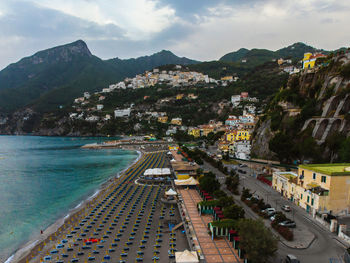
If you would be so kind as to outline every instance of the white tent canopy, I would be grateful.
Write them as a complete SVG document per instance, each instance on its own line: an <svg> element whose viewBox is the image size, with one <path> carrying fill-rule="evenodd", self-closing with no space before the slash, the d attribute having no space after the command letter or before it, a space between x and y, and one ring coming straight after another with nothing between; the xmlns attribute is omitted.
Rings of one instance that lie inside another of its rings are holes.
<svg viewBox="0 0 350 263"><path fill-rule="evenodd" d="M175 255L176 263L197 263L199 262L197 254L195 251L190 251L186 250L182 252L175 252Z"/></svg>
<svg viewBox="0 0 350 263"><path fill-rule="evenodd" d="M165 195L169 196L173 196L177 195L177 192L170 188L169 190L165 192Z"/></svg>
<svg viewBox="0 0 350 263"><path fill-rule="evenodd" d="M200 183L197 180L192 177L188 178L190 179L180 180L174 180L176 186L177 185L197 185Z"/></svg>
<svg viewBox="0 0 350 263"><path fill-rule="evenodd" d="M171 172L169 168L150 168L152 169L147 169L144 173L145 176L164 176L171 175Z"/></svg>

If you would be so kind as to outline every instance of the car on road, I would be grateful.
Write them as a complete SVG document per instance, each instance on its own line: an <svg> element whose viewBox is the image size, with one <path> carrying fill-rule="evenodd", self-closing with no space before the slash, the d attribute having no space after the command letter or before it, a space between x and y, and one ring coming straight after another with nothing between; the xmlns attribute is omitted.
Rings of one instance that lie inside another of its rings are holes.
<svg viewBox="0 0 350 263"><path fill-rule="evenodd" d="M250 197L246 199L249 201L253 199L261 200L260 199L260 197L256 194L254 194Z"/></svg>
<svg viewBox="0 0 350 263"><path fill-rule="evenodd" d="M239 167L243 168L248 166L245 164L239 164Z"/></svg>
<svg viewBox="0 0 350 263"><path fill-rule="evenodd" d="M269 208L262 210L262 212L269 216L269 217L274 215L276 212L275 208Z"/></svg>
<svg viewBox="0 0 350 263"><path fill-rule="evenodd" d="M296 227L296 223L294 221L290 220L285 220L287 221L284 221L278 224L281 226L287 227L290 228L294 228Z"/></svg>
<svg viewBox="0 0 350 263"><path fill-rule="evenodd" d="M286 212L290 212L291 211L291 207L287 205L283 205L281 208L282 210Z"/></svg>
<svg viewBox="0 0 350 263"><path fill-rule="evenodd" d="M274 215L269 218L272 223L275 219L275 215Z"/></svg>
<svg viewBox="0 0 350 263"><path fill-rule="evenodd" d="M297 258L297 257L291 254L289 254L286 256L285 263L300 263L300 262Z"/></svg>

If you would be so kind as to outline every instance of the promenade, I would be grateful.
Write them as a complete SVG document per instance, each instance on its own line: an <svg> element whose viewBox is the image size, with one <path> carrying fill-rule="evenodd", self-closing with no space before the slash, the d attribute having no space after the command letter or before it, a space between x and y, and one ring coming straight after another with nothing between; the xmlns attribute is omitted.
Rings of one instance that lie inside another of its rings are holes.
<svg viewBox="0 0 350 263"><path fill-rule="evenodd" d="M69 262L174 262L174 252L189 249L186 237L180 230L174 231L169 231L168 221L175 223L182 221L176 206L167 206L161 203L160 199L166 189L159 186L147 185L135 185L135 181L147 168L164 167L168 166L164 152L147 153L136 163L126 170L121 177L113 182L100 193L95 199L66 221L64 225L60 228L44 242L32 249L28 255L19 261L24 262L54 262L58 263Z"/></svg>
<svg viewBox="0 0 350 263"><path fill-rule="evenodd" d="M192 224L200 247L207 263L217 263L224 262L237 263L241 263L244 261L238 257L237 251L234 250L232 242L230 242L225 238L217 238L213 240L208 233L208 223L213 221L213 220L211 215L199 215L197 208L197 203L203 200L196 190L192 189L180 189L179 192L181 195Z"/></svg>

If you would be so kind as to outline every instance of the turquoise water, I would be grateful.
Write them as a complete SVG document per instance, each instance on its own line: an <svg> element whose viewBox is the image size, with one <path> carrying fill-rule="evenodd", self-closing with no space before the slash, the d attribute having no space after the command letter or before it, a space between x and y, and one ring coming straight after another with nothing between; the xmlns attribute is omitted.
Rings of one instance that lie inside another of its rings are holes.
<svg viewBox="0 0 350 263"><path fill-rule="evenodd" d="M22 245L40 234L40 230L46 228L59 218L65 216L69 210L94 193L98 187L110 177L123 170L138 157L137 152L114 149L94 150L80 149L81 145L98 141L104 139L92 138L43 137L21 136L0 136L0 261L4 261L17 249Z"/></svg>

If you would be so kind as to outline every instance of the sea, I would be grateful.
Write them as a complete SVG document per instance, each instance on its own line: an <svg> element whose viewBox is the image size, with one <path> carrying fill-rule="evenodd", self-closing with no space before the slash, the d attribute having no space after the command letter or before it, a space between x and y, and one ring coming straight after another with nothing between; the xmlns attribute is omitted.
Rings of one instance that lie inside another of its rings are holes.
<svg viewBox="0 0 350 263"><path fill-rule="evenodd" d="M81 145L109 140L111 138L57 137L17 136L0 136L0 262L4 262L20 247L39 236L41 231L65 216L86 199L98 191L102 184L132 164L138 156L138 152L118 149L82 149Z"/></svg>

